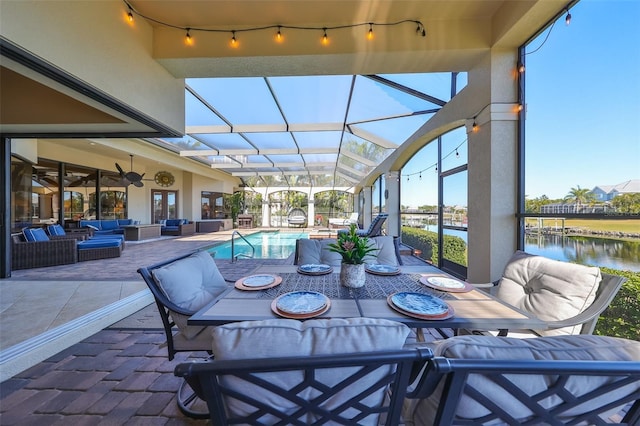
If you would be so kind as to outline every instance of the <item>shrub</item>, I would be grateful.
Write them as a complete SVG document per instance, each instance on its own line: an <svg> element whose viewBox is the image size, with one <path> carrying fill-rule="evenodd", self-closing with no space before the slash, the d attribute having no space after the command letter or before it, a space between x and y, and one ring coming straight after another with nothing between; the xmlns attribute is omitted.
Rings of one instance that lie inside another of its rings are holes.
<svg viewBox="0 0 640 426"><path fill-rule="evenodd" d="M625 338L635 340L640 340L640 272L623 271L600 267L602 272L614 275L624 276L628 279L623 285L607 309L601 315L594 331L594 334Z"/></svg>
<svg viewBox="0 0 640 426"><path fill-rule="evenodd" d="M438 254L437 233L420 229L407 227L402 227L402 243L422 251L421 257L426 260L430 260L437 265ZM467 267L467 244L462 238L448 235L443 235L443 246L444 258Z"/></svg>

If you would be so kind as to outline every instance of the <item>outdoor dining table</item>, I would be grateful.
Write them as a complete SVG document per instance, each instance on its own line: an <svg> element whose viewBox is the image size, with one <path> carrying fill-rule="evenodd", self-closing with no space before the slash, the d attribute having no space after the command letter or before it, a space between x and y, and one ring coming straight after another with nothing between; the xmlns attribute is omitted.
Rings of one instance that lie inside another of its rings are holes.
<svg viewBox="0 0 640 426"><path fill-rule="evenodd" d="M241 290L232 286L226 291L189 318L188 324L212 326L239 321L274 319L281 317L272 311L272 300L284 294L295 291L310 291L322 293L330 299L330 310L314 318L341 318L364 317L386 319L401 322L410 327L421 328L439 328L495 330L532 329L546 329L544 322L535 317L499 300L486 292L476 289L466 292L448 292L436 290L420 283L420 276L432 276L451 277L442 271L432 266L401 266L399 275L379 275L367 274L365 286L357 289L341 286L339 278L339 267L334 268L334 272L324 275L305 275L297 272L297 266L261 266L253 274L272 274L283 278L279 285L267 289L256 291ZM413 292L433 295L447 302L453 310L453 316L445 319L423 319L409 316L392 309L387 301L387 296L397 292Z"/></svg>

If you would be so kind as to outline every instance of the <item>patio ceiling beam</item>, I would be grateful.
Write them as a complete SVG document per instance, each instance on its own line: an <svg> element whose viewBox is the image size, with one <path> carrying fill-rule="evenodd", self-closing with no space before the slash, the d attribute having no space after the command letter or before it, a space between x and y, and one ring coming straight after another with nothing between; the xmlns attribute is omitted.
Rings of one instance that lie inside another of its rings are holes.
<svg viewBox="0 0 640 426"><path fill-rule="evenodd" d="M370 167L375 167L379 164L378 163L361 156L350 151L346 150L341 150L340 154L353 160L363 164Z"/></svg>
<svg viewBox="0 0 640 426"><path fill-rule="evenodd" d="M338 163L337 168L337 170L342 170L353 174L362 177L367 176L368 172L363 171L352 168L343 164Z"/></svg>
<svg viewBox="0 0 640 426"><path fill-rule="evenodd" d="M218 150L212 149L207 149L205 150L182 150L178 153L181 157L202 156L216 156L221 155Z"/></svg>
<svg viewBox="0 0 640 426"><path fill-rule="evenodd" d="M294 149L282 149L246 150L247 152L242 151L241 155L285 155L308 154L336 154L337 152L336 148L330 148L312 147L310 148L301 148L300 150ZM207 150L184 150L180 151L180 156L186 157L197 156L207 156L230 155L238 155L237 150L222 150L209 149ZM232 151L235 152L232 154L228 154Z"/></svg>
<svg viewBox="0 0 640 426"><path fill-rule="evenodd" d="M430 95L428 95L416 90L392 81L382 77L378 75L363 75L365 77L383 84L405 93L406 93L424 100L443 107L446 103L446 101L440 99Z"/></svg>
<svg viewBox="0 0 640 426"><path fill-rule="evenodd" d="M263 133L286 132L301 132L324 131L342 131L345 123L338 123L330 122L328 123L301 123L289 124L285 123L265 124L242 124L233 126L221 124L217 125L190 126L186 126L186 133L190 135L205 134L244 133Z"/></svg>
<svg viewBox="0 0 640 426"><path fill-rule="evenodd" d="M335 175L344 179L350 182L353 182L354 184L359 182L361 180L352 177L341 172L337 170L336 169Z"/></svg>
<svg viewBox="0 0 640 426"><path fill-rule="evenodd" d="M391 149L396 149L399 145L385 139L377 136L372 133L366 131L355 126L347 125L348 131L352 134L384 148Z"/></svg>

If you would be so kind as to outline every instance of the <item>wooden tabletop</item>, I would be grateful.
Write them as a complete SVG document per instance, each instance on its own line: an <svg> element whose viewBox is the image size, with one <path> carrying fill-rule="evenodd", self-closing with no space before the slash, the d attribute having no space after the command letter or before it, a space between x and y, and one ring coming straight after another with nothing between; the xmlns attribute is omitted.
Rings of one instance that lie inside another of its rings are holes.
<svg viewBox="0 0 640 426"><path fill-rule="evenodd" d="M433 275L448 276L433 266L400 266L402 274L393 276L377 276L367 275L367 282L363 289L351 290L339 285L339 267L335 268L333 273L328 275L312 276L298 274L296 266L262 266L256 273L263 274L272 274L282 277L282 284L265 290L251 291L239 290L232 286L228 291L204 307L189 319L188 323L192 325L219 325L231 322L280 318L271 308L271 303L276 297L289 291L300 290L318 291L329 297L331 306L327 312L314 318L341 318L360 317L381 318L401 322L411 327L424 328L464 328L489 330L512 329L546 329L544 322L499 300L480 290L474 289L468 292L456 293L434 290L420 283L420 277ZM454 314L451 318L439 320L428 320L411 317L398 312L389 306L386 296L397 291L412 291L434 295L446 301L453 309Z"/></svg>

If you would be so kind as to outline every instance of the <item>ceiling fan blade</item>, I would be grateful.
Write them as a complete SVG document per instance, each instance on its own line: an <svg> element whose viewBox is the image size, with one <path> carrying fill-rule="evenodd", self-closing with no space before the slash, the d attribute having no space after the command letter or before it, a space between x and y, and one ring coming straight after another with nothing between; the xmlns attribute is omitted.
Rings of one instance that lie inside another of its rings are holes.
<svg viewBox="0 0 640 426"><path fill-rule="evenodd" d="M140 187L139 188L144 186L143 182L139 181L135 181L131 183L136 187Z"/></svg>
<svg viewBox="0 0 640 426"><path fill-rule="evenodd" d="M118 163L115 163L115 165L121 177L126 178L124 170L119 165Z"/></svg>
<svg viewBox="0 0 640 426"><path fill-rule="evenodd" d="M138 182L142 179L142 176L139 174L135 172L131 171L132 172L127 172L124 177L133 183Z"/></svg>

